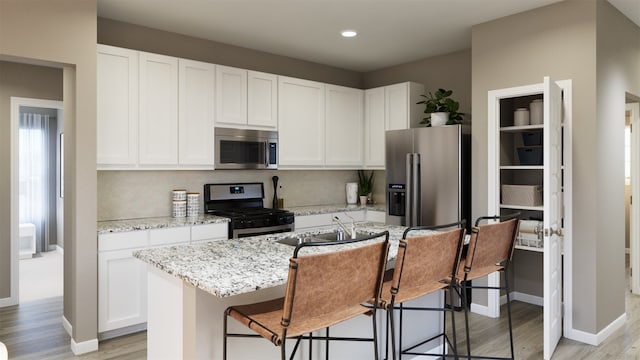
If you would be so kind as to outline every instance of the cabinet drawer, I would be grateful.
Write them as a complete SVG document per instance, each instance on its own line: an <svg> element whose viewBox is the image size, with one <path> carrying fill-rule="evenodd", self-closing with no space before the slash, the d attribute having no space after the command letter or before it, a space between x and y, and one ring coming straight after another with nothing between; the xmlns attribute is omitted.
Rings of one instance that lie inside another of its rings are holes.
<svg viewBox="0 0 640 360"><path fill-rule="evenodd" d="M228 226L225 222L221 224L216 224L196 225L191 227L191 241L211 240L228 239Z"/></svg>
<svg viewBox="0 0 640 360"><path fill-rule="evenodd" d="M295 226L296 230L308 228L313 227L331 225L331 220L332 214L313 214L315 215L295 216Z"/></svg>
<svg viewBox="0 0 640 360"><path fill-rule="evenodd" d="M152 246L181 243L188 243L190 239L190 227L177 227L173 228L159 229L149 230L149 244Z"/></svg>
<svg viewBox="0 0 640 360"><path fill-rule="evenodd" d="M136 231L117 233L102 234L98 236L98 251L104 251L128 249L133 248L146 247L148 244L148 230L139 230L141 231Z"/></svg>

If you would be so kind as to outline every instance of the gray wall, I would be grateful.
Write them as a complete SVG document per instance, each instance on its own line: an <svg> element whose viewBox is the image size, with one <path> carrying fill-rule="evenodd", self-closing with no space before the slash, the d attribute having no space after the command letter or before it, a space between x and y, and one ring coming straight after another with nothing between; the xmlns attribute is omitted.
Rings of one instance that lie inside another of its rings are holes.
<svg viewBox="0 0 640 360"><path fill-rule="evenodd" d="M0 128L4 129L0 134L0 275L0 298L10 297L10 253L11 236L10 227L10 198L11 194L10 187L11 174L10 167L10 137L11 115L10 96L19 97L58 100L62 100L62 70L53 68L0 61Z"/></svg>
<svg viewBox="0 0 640 360"><path fill-rule="evenodd" d="M344 86L360 88L362 84L362 75L356 72L296 59L192 37L140 26L104 18L98 18L98 43L190 59L224 65L329 83Z"/></svg>
<svg viewBox="0 0 640 360"><path fill-rule="evenodd" d="M573 79L573 181L571 185L573 192L573 269L573 328L590 333L596 333L624 313L624 204L622 140L624 115L615 116L624 106L624 87L638 89L638 28L606 2L599 0L568 0L560 3L475 26L472 30L472 92L474 120L472 124L473 189L474 199L472 210L473 217L485 214L487 207L486 189L487 185L487 94L489 90L543 82L543 76L550 76L556 80ZM602 42L609 43L614 49L606 50ZM606 71L616 67L616 73ZM603 94L612 89L615 93Z"/></svg>
<svg viewBox="0 0 640 360"><path fill-rule="evenodd" d="M471 49L466 49L458 52L432 57L404 64L370 72L364 74L364 80L363 84L365 89L408 81L413 81L425 85L425 92L435 92L439 87L453 90L453 98L460 102L460 111L467 114L471 115ZM469 115L465 120L471 120Z"/></svg>
<svg viewBox="0 0 640 360"><path fill-rule="evenodd" d="M596 65L597 74L596 103L596 161L598 165L596 181L597 185L596 199L599 211L595 243L595 260L597 292L596 330L600 330L624 313L625 305L623 293L627 290L624 275L625 224L624 153L625 103L627 92L636 96L640 95L640 28L633 23L607 2L600 0L596 2L596 44L597 48Z"/></svg>
<svg viewBox="0 0 640 360"><path fill-rule="evenodd" d="M60 0L38 1L4 0L0 2L0 59L21 62L37 63L62 68L63 97L65 120L65 218L64 231L65 245L64 314L73 327L73 340L77 343L95 339L97 334L97 303L96 178L95 162L96 154L95 142L96 84L96 0ZM8 175L8 152L2 151L0 157L0 173ZM5 177L0 180L0 194L8 194L10 190ZM7 246L6 229L10 227L6 224L2 226L3 236L0 240L0 246ZM9 219L9 209L4 204L0 210L0 219ZM11 275L8 271L1 271L0 282L6 284Z"/></svg>

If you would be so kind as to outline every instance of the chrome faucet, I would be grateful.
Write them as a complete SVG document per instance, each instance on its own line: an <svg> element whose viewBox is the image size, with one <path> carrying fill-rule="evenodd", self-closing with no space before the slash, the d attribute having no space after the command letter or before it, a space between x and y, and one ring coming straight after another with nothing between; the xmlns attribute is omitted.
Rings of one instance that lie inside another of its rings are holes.
<svg viewBox="0 0 640 360"><path fill-rule="evenodd" d="M344 232L348 233L351 235L351 239L356 239L356 235L354 219L347 215L349 217L352 219L351 229L349 230L342 222L337 216L334 216L332 220L338 223L338 225L342 228Z"/></svg>

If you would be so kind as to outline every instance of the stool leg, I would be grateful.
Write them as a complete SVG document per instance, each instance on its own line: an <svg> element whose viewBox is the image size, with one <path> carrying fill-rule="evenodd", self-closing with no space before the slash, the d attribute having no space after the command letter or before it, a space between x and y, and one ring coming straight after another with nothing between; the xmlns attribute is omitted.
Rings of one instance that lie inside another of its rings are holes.
<svg viewBox="0 0 640 360"><path fill-rule="evenodd" d="M467 358L471 360L470 341L468 313L469 310L467 305L466 292L467 283L465 279L461 283L460 289L462 294L464 311L465 319L466 344L467 350Z"/></svg>
<svg viewBox="0 0 640 360"><path fill-rule="evenodd" d="M395 331L394 317L393 313L395 309L394 308L394 304L392 303L391 302L389 314L389 319L391 331L391 335L392 351L392 360L396 360L396 352L397 346L396 348Z"/></svg>
<svg viewBox="0 0 640 360"><path fill-rule="evenodd" d="M223 360L226 360L227 358L227 324L228 316L225 311L225 313L223 323L224 328L223 351Z"/></svg>
<svg viewBox="0 0 640 360"><path fill-rule="evenodd" d="M372 311L372 320L373 324L372 325L373 335L374 355L375 360L379 360L378 347L378 340L377 331L378 333L377 326L377 311L375 307L374 307Z"/></svg>
<svg viewBox="0 0 640 360"><path fill-rule="evenodd" d="M505 272L505 286L507 302L507 310L508 314L509 330L510 341L511 359L513 360L514 358L514 346L512 328L512 319L511 315L510 298L510 290L508 280L508 274L505 266L504 274Z"/></svg>
<svg viewBox="0 0 640 360"><path fill-rule="evenodd" d="M325 353L325 359L328 360L329 360L329 327L327 327L326 330L326 337L325 342L326 346Z"/></svg>
<svg viewBox="0 0 640 360"><path fill-rule="evenodd" d="M455 309L452 303L451 312L452 332L453 342L452 344L453 348L454 358L458 360L457 345L456 327L455 322ZM450 298L451 299L453 299L454 288L454 284L450 284L449 288ZM445 323L446 321L446 311L444 315L445 319Z"/></svg>

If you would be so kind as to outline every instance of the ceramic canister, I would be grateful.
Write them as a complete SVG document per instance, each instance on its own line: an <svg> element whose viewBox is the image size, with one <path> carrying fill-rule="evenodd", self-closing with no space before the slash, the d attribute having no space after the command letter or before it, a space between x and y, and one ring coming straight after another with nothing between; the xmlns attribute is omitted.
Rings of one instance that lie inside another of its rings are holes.
<svg viewBox="0 0 640 360"><path fill-rule="evenodd" d="M533 100L530 104L530 121L532 125L539 125L543 124L543 100L541 99L535 99L537 100Z"/></svg>
<svg viewBox="0 0 640 360"><path fill-rule="evenodd" d="M187 200L187 191L183 189L174 189L176 190L172 190L172 200L175 201L183 201Z"/></svg>
<svg viewBox="0 0 640 360"><path fill-rule="evenodd" d="M186 215L186 209L187 205L186 204L187 202L183 200L179 200L181 201L173 201L173 209L172 213L173 217L178 218L187 216Z"/></svg>
<svg viewBox="0 0 640 360"><path fill-rule="evenodd" d="M525 108L518 108L514 113L514 126L524 126L529 125L529 110Z"/></svg>
<svg viewBox="0 0 640 360"><path fill-rule="evenodd" d="M200 194L201 193L193 192L189 192L191 193L187 193L187 216L189 217L198 216L200 210L199 208L200 200L199 202Z"/></svg>

